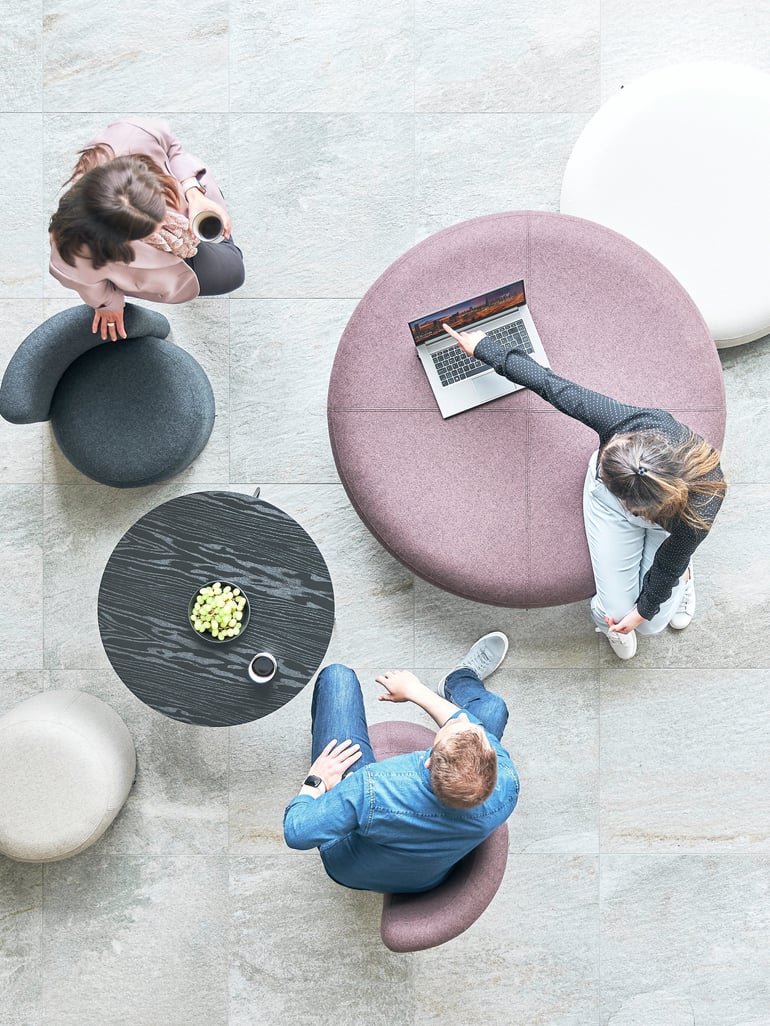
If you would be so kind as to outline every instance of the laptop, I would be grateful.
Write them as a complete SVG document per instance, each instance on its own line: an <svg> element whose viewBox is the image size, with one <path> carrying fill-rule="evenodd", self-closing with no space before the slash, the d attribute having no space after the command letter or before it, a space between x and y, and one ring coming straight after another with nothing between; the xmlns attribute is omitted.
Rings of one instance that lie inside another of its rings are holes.
<svg viewBox="0 0 770 1026"><path fill-rule="evenodd" d="M409 326L416 348L444 419L523 388L498 374L488 364L466 355L441 326L446 323L457 331L480 329L504 353L515 347L530 354L541 366L550 366L526 302L524 282L520 280L409 322Z"/></svg>

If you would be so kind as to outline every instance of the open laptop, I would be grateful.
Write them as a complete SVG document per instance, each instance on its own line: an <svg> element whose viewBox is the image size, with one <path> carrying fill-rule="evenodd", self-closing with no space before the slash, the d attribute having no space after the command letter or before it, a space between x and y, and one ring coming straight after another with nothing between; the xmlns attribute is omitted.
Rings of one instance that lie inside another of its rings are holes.
<svg viewBox="0 0 770 1026"><path fill-rule="evenodd" d="M417 353L425 370L444 419L518 390L522 387L497 374L488 364L466 355L442 327L444 322L457 331L480 329L504 354L514 346L528 353L543 366L550 366L526 303L524 281L518 281L409 322Z"/></svg>

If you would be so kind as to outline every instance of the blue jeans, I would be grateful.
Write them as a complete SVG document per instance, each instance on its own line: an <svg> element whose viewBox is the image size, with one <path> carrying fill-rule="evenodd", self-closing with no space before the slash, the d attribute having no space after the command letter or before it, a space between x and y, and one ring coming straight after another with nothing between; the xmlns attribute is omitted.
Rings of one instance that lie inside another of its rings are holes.
<svg viewBox="0 0 770 1026"><path fill-rule="evenodd" d="M363 756L347 770L345 776L376 760L369 736L361 687L355 672L342 664L332 664L321 671L315 685L311 706L312 732L312 762L316 759L332 739L343 741L349 739L360 746ZM508 718L508 711L504 701L486 689L478 676L470 670L461 669L452 672L447 679L445 690L447 698L479 719L487 731L501 740Z"/></svg>

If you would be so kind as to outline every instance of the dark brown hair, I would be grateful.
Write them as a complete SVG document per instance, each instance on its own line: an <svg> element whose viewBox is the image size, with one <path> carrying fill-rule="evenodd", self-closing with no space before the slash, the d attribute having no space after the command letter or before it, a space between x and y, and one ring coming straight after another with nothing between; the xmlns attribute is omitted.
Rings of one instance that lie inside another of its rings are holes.
<svg viewBox="0 0 770 1026"><path fill-rule="evenodd" d="M475 807L487 800L494 790L497 779L497 757L495 751L478 731L467 730L456 733L437 743L431 751L429 771L432 791L442 803L450 807L466 809Z"/></svg>
<svg viewBox="0 0 770 1026"><path fill-rule="evenodd" d="M726 490L726 482L719 471L720 453L699 436L692 432L679 443L673 443L660 433L652 431L640 431L617 435L608 442L601 455L600 475L608 490L619 499L632 514L643 517L668 529L678 520L695 529L708 530L710 525L701 512L710 499L723 496Z"/></svg>
<svg viewBox="0 0 770 1026"><path fill-rule="evenodd" d="M164 218L167 207L179 208L180 200L176 180L166 174L156 162L144 155L114 157L112 149L102 143L82 151L68 183L72 185L62 197L49 225L49 232L63 260L72 266L76 256L88 256L96 269L109 262L130 263L135 257L130 242L143 238L152 233Z"/></svg>

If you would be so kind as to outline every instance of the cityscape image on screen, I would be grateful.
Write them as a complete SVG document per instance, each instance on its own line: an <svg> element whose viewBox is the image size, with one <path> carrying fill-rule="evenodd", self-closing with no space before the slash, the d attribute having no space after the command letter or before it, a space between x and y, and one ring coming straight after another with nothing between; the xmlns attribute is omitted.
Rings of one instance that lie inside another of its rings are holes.
<svg viewBox="0 0 770 1026"><path fill-rule="evenodd" d="M525 304L524 284L522 280L504 286L469 300L463 301L442 310L409 322L409 327L416 344L427 342L444 334L443 322L457 330L461 330L481 320Z"/></svg>

